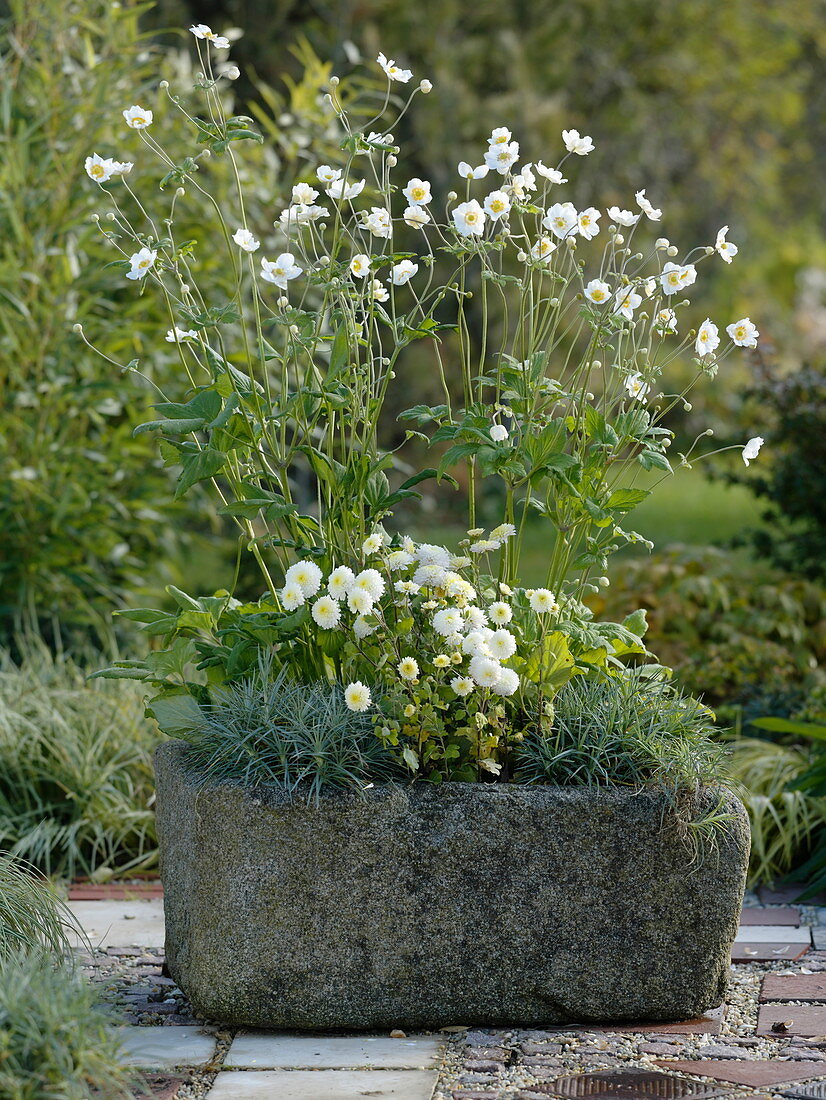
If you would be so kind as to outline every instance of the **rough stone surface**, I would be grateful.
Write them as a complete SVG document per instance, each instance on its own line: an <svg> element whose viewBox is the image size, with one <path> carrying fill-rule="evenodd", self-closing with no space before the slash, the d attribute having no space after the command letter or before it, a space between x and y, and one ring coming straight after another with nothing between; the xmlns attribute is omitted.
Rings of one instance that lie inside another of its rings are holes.
<svg viewBox="0 0 826 1100"><path fill-rule="evenodd" d="M291 801L281 793L228 786L201 791L185 765L185 746L170 741L156 751L159 833L166 916L166 951L169 970L202 1017L248 1026L307 1029L432 1028L450 1024L495 1025L677 1020L698 1015L721 1002L743 895L749 832L744 809L733 796L724 795L733 818L714 851L694 859L663 798L654 793L496 785L379 786L364 793L327 795L317 806ZM715 805L720 792L706 792L702 804Z"/></svg>

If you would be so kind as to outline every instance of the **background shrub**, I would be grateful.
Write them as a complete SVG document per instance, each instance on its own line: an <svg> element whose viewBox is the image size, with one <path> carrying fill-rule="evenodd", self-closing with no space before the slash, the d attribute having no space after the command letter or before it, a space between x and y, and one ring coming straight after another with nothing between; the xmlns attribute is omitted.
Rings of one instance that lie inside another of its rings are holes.
<svg viewBox="0 0 826 1100"><path fill-rule="evenodd" d="M73 916L66 906L58 900L50 884L21 862L0 855L0 960L23 950L30 950L40 947L46 949L59 959L71 949L66 929L77 930Z"/></svg>

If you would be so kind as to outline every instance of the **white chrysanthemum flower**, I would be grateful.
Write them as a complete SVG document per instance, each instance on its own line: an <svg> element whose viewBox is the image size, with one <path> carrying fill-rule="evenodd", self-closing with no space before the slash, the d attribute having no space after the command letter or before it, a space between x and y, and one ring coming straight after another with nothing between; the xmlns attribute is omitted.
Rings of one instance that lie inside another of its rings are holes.
<svg viewBox="0 0 826 1100"><path fill-rule="evenodd" d="M491 146L510 143L512 139L512 132L506 127L498 127L493 129L488 140L488 145Z"/></svg>
<svg viewBox="0 0 826 1100"><path fill-rule="evenodd" d="M488 164L484 164L474 167L467 162L463 161L458 164L458 172L464 179L480 179L485 177L490 170Z"/></svg>
<svg viewBox="0 0 826 1100"><path fill-rule="evenodd" d="M728 226L723 226L717 234L715 245L715 249L724 261L730 264L739 251L738 247L725 239L729 228Z"/></svg>
<svg viewBox="0 0 826 1100"><path fill-rule="evenodd" d="M486 217L484 210L476 200L471 200L457 206L452 212L452 216L456 230L463 236L478 235L483 234Z"/></svg>
<svg viewBox="0 0 826 1100"><path fill-rule="evenodd" d="M631 397L638 400L644 400L649 393L650 387L639 372L633 372L625 378L624 383L626 390Z"/></svg>
<svg viewBox="0 0 826 1100"><path fill-rule="evenodd" d="M355 576L352 570L346 566L339 566L330 573L327 583L327 588L330 595L337 600L343 600L348 594L355 580Z"/></svg>
<svg viewBox="0 0 826 1100"><path fill-rule="evenodd" d="M319 590L323 577L322 569L314 562L309 560L303 560L294 564L287 569L285 576L285 584L291 584L296 583L301 587L303 594L307 597L313 596Z"/></svg>
<svg viewBox="0 0 826 1100"><path fill-rule="evenodd" d="M115 162L110 158L101 158L96 152L86 158L84 164L87 175L95 181L100 183L105 182L112 178L113 173L112 169Z"/></svg>
<svg viewBox="0 0 826 1100"><path fill-rule="evenodd" d="M453 569L461 569L466 568L472 564L472 559L465 555L451 555L450 564Z"/></svg>
<svg viewBox="0 0 826 1100"><path fill-rule="evenodd" d="M720 343L718 327L707 318L699 328L695 344L695 350L698 356L705 356L714 352Z"/></svg>
<svg viewBox="0 0 826 1100"><path fill-rule="evenodd" d="M727 326L726 331L736 346L743 347L756 347L759 334L758 328L746 317Z"/></svg>
<svg viewBox="0 0 826 1100"><path fill-rule="evenodd" d="M391 279L394 285L398 286L402 286L409 282L412 277L418 272L418 265L414 263L409 259L405 259L394 265L391 269Z"/></svg>
<svg viewBox="0 0 826 1100"><path fill-rule="evenodd" d="M368 619L359 614L353 622L352 627L354 635L360 640L373 634L378 628L377 623L371 623Z"/></svg>
<svg viewBox="0 0 826 1100"><path fill-rule="evenodd" d="M541 261L547 261L556 250L557 246L548 236L543 236L533 245L530 251L531 256L534 260Z"/></svg>
<svg viewBox="0 0 826 1100"><path fill-rule="evenodd" d="M552 592L544 588L540 588L532 591L529 596L529 606L536 612L541 614L548 613L555 613L560 609Z"/></svg>
<svg viewBox="0 0 826 1100"><path fill-rule="evenodd" d="M341 168L334 168L325 164L318 167L316 171L316 176L320 182L329 184L341 179L343 172Z"/></svg>
<svg viewBox="0 0 826 1100"><path fill-rule="evenodd" d="M636 224L640 217L640 214L634 214L626 209L622 209L617 206L611 206L607 211L609 218L618 224L624 227L630 227Z"/></svg>
<svg viewBox="0 0 826 1100"><path fill-rule="evenodd" d="M473 681L470 677L464 676L456 676L451 681L450 686L457 696L464 697L472 693L475 686Z"/></svg>
<svg viewBox="0 0 826 1100"><path fill-rule="evenodd" d="M488 609L488 615L491 621L498 625L504 625L512 621L513 615L512 608L507 603L500 601L495 601Z"/></svg>
<svg viewBox="0 0 826 1100"><path fill-rule="evenodd" d="M484 632L487 628L487 616L484 610L476 606L469 606L464 609L465 624L470 633L477 632Z"/></svg>
<svg viewBox="0 0 826 1100"><path fill-rule="evenodd" d="M444 579L446 570L439 565L431 564L419 566L414 573L412 579L416 583L423 587L438 588L442 586Z"/></svg>
<svg viewBox="0 0 826 1100"><path fill-rule="evenodd" d="M365 278L369 272L371 267L371 260L369 256L365 254L358 254L352 257L349 266L350 273L357 278Z"/></svg>
<svg viewBox="0 0 826 1100"><path fill-rule="evenodd" d="M433 659L433 666L439 669L443 669L450 666L452 662L451 657L447 654L439 654Z"/></svg>
<svg viewBox="0 0 826 1100"><path fill-rule="evenodd" d="M341 618L341 609L339 603L330 596L322 596L312 605L311 612L312 617L319 626L325 629L333 629L339 625Z"/></svg>
<svg viewBox="0 0 826 1100"><path fill-rule="evenodd" d="M291 611L296 609L305 603L305 596L303 591L301 585L296 582L286 583L280 593L280 600L285 610Z"/></svg>
<svg viewBox="0 0 826 1100"><path fill-rule="evenodd" d="M455 608L447 608L435 612L432 622L433 628L441 636L446 637L462 630L464 625L463 617L460 611Z"/></svg>
<svg viewBox="0 0 826 1100"><path fill-rule="evenodd" d="M392 224L389 212L384 208L376 207L372 207L370 212L361 212L362 228L367 229L373 235L382 238L389 239L392 235Z"/></svg>
<svg viewBox="0 0 826 1100"><path fill-rule="evenodd" d="M295 256L288 252L279 255L273 262L263 257L261 259L261 268L260 275L263 280L273 284L282 289L287 289L289 282L302 274L303 269L295 263Z"/></svg>
<svg viewBox="0 0 826 1100"><path fill-rule="evenodd" d="M352 588L348 594L347 600L349 609L356 614L365 615L369 614L373 609L374 601L370 594L366 589L360 588Z"/></svg>
<svg viewBox="0 0 826 1100"><path fill-rule="evenodd" d="M599 279L592 279L586 286L584 291L585 297L596 304L602 304L607 301L610 296L610 288L607 283Z"/></svg>
<svg viewBox="0 0 826 1100"><path fill-rule="evenodd" d="M250 230L246 228L238 228L231 239L243 250L249 253L256 251L260 246L259 242L254 236Z"/></svg>
<svg viewBox="0 0 826 1100"><path fill-rule="evenodd" d="M381 533L373 533L364 540L362 544L362 553L366 555L371 555L376 553L382 548L384 540Z"/></svg>
<svg viewBox="0 0 826 1100"><path fill-rule="evenodd" d="M372 702L372 698L369 688L360 681L355 681L346 686L344 693L345 702L349 710L356 712L363 712L369 709Z"/></svg>
<svg viewBox="0 0 826 1100"><path fill-rule="evenodd" d="M470 545L469 549L472 554L478 554L490 552L497 550L501 545L498 540L490 539L481 539L474 542Z"/></svg>
<svg viewBox="0 0 826 1100"><path fill-rule="evenodd" d="M743 446L742 457L745 465L748 466L751 460L756 459L761 448L765 441L762 436L753 437Z"/></svg>
<svg viewBox="0 0 826 1100"><path fill-rule="evenodd" d="M478 654L470 659L469 672L475 683L480 687L491 688L498 683L502 670L501 665L493 658Z"/></svg>
<svg viewBox="0 0 826 1100"><path fill-rule="evenodd" d="M371 286L371 294L374 301L380 302L384 302L388 301L390 296L389 292L380 280L374 279Z"/></svg>
<svg viewBox="0 0 826 1100"><path fill-rule="evenodd" d="M511 696L517 691L520 685L519 675L512 669L508 668L501 668L499 679L492 687L493 693L503 696Z"/></svg>
<svg viewBox="0 0 826 1100"><path fill-rule="evenodd" d="M363 591L367 593L373 602L377 601L385 592L385 581L377 569L369 568L362 571L355 577L350 590L350 595L357 591Z"/></svg>
<svg viewBox="0 0 826 1100"><path fill-rule="evenodd" d="M387 59L385 55L380 52L377 57L377 61L387 76L389 80L407 84L413 76L412 70L403 69L396 65L395 61L391 59Z"/></svg>
<svg viewBox="0 0 826 1100"><path fill-rule="evenodd" d="M512 633L504 629L500 629L493 632L487 643L488 647L495 658L501 661L506 660L513 655L516 651L517 646L516 639Z"/></svg>
<svg viewBox="0 0 826 1100"><path fill-rule="evenodd" d="M483 630L469 632L461 641L461 649L464 654L471 656L491 656L490 651L487 645L487 633Z"/></svg>
<svg viewBox="0 0 826 1100"><path fill-rule="evenodd" d="M328 195L332 198L338 200L350 200L358 196L364 189L366 182L364 179L351 184L346 183L344 179L337 179L330 183L326 189Z"/></svg>
<svg viewBox="0 0 826 1100"><path fill-rule="evenodd" d="M136 280L143 278L154 265L157 259L158 252L145 247L128 257L132 268L126 274L127 279Z"/></svg>
<svg viewBox="0 0 826 1100"><path fill-rule="evenodd" d="M393 572L413 564L414 560L414 556L403 549L396 549L388 553L386 560L387 567Z"/></svg>
<svg viewBox="0 0 826 1100"><path fill-rule="evenodd" d="M669 308L665 308L658 311L655 317L655 321L656 327L666 333L676 333L677 329L677 318L674 310Z"/></svg>
<svg viewBox="0 0 826 1100"><path fill-rule="evenodd" d="M445 574L443 585L448 596L465 600L474 600L476 597L476 591L472 585L458 574L451 572Z"/></svg>
<svg viewBox="0 0 826 1100"><path fill-rule="evenodd" d="M567 151L582 156L586 155L592 151L595 147L591 136L581 136L576 129L562 130L562 137Z"/></svg>
<svg viewBox="0 0 826 1100"><path fill-rule="evenodd" d="M492 221L496 221L502 217L507 215L511 207L511 202L507 192L500 190L495 190L487 195L483 204L485 211Z"/></svg>
<svg viewBox="0 0 826 1100"><path fill-rule="evenodd" d="M542 225L560 239L564 238L575 232L578 226L578 214L572 202L554 203L547 211L542 221Z"/></svg>
<svg viewBox="0 0 826 1100"><path fill-rule="evenodd" d="M503 442L509 438L508 428L500 424L493 424L489 430L490 437L495 442Z"/></svg>
<svg viewBox="0 0 826 1100"><path fill-rule="evenodd" d="M197 330L183 330L177 327L173 329L168 330L165 338L167 342L173 343L178 342L184 342L188 340L197 339L198 335Z"/></svg>
<svg viewBox="0 0 826 1100"><path fill-rule="evenodd" d="M484 155L484 161L489 168L505 176L511 167L519 159L519 142L512 141L492 145Z"/></svg>
<svg viewBox="0 0 826 1100"><path fill-rule="evenodd" d="M412 657L404 657L398 664L397 669L399 675L403 680L410 681L417 680L419 673L419 666L417 661Z"/></svg>
<svg viewBox="0 0 826 1100"><path fill-rule="evenodd" d="M655 221L660 219L662 215L662 210L654 207L646 197L645 189L635 193L635 198L640 208L646 215L650 219Z"/></svg>
<svg viewBox="0 0 826 1100"><path fill-rule="evenodd" d="M415 206L428 204L432 201L431 188L430 182L422 180L418 178L409 179L407 186L402 190L402 194L407 198L409 205Z"/></svg>
<svg viewBox="0 0 826 1100"><path fill-rule="evenodd" d="M122 112L124 119L129 127L135 129L144 129L150 126L153 121L153 112L138 105L133 105Z"/></svg>
<svg viewBox="0 0 826 1100"><path fill-rule="evenodd" d="M215 49L227 49L231 45L228 37L217 35L209 26L202 24L191 26L190 31L196 38L208 41Z"/></svg>
<svg viewBox="0 0 826 1100"><path fill-rule="evenodd" d="M629 320L633 320L634 312L642 302L642 296L630 288L622 288L616 292L615 299L614 312Z"/></svg>
<svg viewBox="0 0 826 1100"><path fill-rule="evenodd" d="M595 208L591 207L579 213L577 222L579 233L582 237L589 240L596 236L599 232L599 228L598 221L601 216L601 212Z"/></svg>
<svg viewBox="0 0 826 1100"><path fill-rule="evenodd" d="M427 210L422 206L408 206L403 213L403 219L406 225L415 229L423 229L425 225L430 223L431 217Z"/></svg>
<svg viewBox="0 0 826 1100"><path fill-rule="evenodd" d="M562 184L568 182L562 175L562 173L557 169L546 167L542 161L539 161L534 164L535 169L542 177L555 184Z"/></svg>
<svg viewBox="0 0 826 1100"><path fill-rule="evenodd" d="M301 182L293 186L291 194L291 200L293 204L312 205L318 197L319 192L306 182Z"/></svg>
<svg viewBox="0 0 826 1100"><path fill-rule="evenodd" d="M420 586L415 582L408 580L394 582L394 589L398 592L405 595L416 595L420 590Z"/></svg>
<svg viewBox="0 0 826 1100"><path fill-rule="evenodd" d="M423 543L414 547L415 558L423 565L437 565L444 569L448 569L451 562L451 556L449 551L445 547L434 544Z"/></svg>

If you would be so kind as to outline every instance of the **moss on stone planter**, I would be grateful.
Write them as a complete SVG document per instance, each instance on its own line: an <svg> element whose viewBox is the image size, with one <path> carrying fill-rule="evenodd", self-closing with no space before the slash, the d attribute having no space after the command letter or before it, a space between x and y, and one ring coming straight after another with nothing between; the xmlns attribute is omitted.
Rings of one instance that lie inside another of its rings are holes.
<svg viewBox="0 0 826 1100"><path fill-rule="evenodd" d="M226 786L201 791L185 764L185 746L170 741L157 750L158 821L167 923L167 959L172 973L201 1015L231 1024L302 1029L420 1027L682 1019L697 1015L721 1003L744 887L749 841L746 813L734 795L716 790L701 791L694 808L701 814L723 797L731 820L698 859L666 798L657 792L487 784L380 786L359 795L331 793L312 806L275 792Z"/></svg>

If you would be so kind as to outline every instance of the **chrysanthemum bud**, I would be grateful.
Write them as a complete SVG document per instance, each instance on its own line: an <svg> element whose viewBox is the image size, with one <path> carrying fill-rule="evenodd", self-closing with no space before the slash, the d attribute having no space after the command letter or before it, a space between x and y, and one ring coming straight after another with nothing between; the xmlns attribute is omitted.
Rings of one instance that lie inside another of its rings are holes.
<svg viewBox="0 0 826 1100"><path fill-rule="evenodd" d="M424 94L429 94L432 90L433 85L430 80L424 79L420 82L419 89Z"/></svg>

